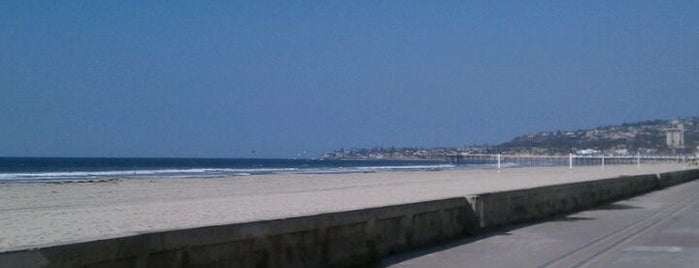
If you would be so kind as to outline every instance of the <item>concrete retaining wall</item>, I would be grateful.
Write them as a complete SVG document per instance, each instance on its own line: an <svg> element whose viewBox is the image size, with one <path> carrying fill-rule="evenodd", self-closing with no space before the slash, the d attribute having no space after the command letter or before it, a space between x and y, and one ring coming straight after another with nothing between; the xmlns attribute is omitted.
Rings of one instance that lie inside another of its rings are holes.
<svg viewBox="0 0 699 268"><path fill-rule="evenodd" d="M642 175L492 193L409 204L294 218L159 232L95 241L0 253L0 267L347 267L367 264L389 254L434 244L463 237L483 229L546 218L556 214L571 212L699 178L699 169L651 175Z"/></svg>
<svg viewBox="0 0 699 268"><path fill-rule="evenodd" d="M358 266L378 259L389 254L463 237L473 231L476 223L470 206L464 197L361 210L285 219L161 232L134 236L6 253L0 254L0 267L225 267L339 267Z"/></svg>
<svg viewBox="0 0 699 268"><path fill-rule="evenodd" d="M528 189L479 194L467 197L479 221L478 226L483 229L533 221L550 217L557 214L573 212L582 210L606 203L646 193L656 189L669 187L699 178L699 169L688 170L650 175L624 176L617 178L540 187Z"/></svg>
<svg viewBox="0 0 699 268"><path fill-rule="evenodd" d="M688 169L688 170L673 172L663 173L659 174L659 187L664 188L669 187L683 183L699 178L699 169Z"/></svg>
<svg viewBox="0 0 699 268"><path fill-rule="evenodd" d="M658 187L657 175L636 176L577 183L541 187L529 189L489 193L470 196L469 199L479 220L479 228L489 228L532 221L567 212L582 210L604 203L648 192Z"/></svg>

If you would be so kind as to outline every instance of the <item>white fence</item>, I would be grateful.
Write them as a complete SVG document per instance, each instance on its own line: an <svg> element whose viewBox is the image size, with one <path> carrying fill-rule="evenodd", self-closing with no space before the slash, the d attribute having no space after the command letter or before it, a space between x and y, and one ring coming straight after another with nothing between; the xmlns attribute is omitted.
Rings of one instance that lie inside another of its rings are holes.
<svg viewBox="0 0 699 268"><path fill-rule="evenodd" d="M450 155L446 158L456 164L462 164L472 166L490 167L499 169L513 167L536 167L559 166L566 166L571 169L577 166L599 166L603 167L607 165L635 165L640 168L642 164L684 163L689 164L696 164L697 160L696 156L679 155L675 156L643 155L582 155L571 154L567 155L518 155L496 154L456 154Z"/></svg>

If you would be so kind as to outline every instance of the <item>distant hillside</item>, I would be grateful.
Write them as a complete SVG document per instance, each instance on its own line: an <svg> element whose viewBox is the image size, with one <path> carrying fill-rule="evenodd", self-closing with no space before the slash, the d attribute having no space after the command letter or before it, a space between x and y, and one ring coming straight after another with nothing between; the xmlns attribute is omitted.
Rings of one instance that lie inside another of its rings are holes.
<svg viewBox="0 0 699 268"><path fill-rule="evenodd" d="M584 150L623 154L640 152L653 154L654 153L696 153L696 142L699 137L699 116L678 120L674 123L684 123L685 133L685 150L673 150L666 145L666 129L676 126L671 120L659 120L647 121L610 126L599 127L594 129L570 131L556 131L542 132L531 135L526 135L515 138L511 141L495 146L499 150L509 152L534 152L559 154Z"/></svg>
<svg viewBox="0 0 699 268"><path fill-rule="evenodd" d="M462 153L493 153L516 154L567 154L571 152L582 154L634 154L639 153L648 154L696 153L699 139L699 117L693 117L676 120L654 120L599 127L594 129L588 129L569 131L547 131L516 137L510 141L498 145L490 146L485 145L481 146L425 148L419 147L393 148L378 147L369 149L341 149L321 156L326 159L433 159L443 159L445 154ZM685 149L671 149L666 144L666 129L676 127L677 123L683 124L685 131Z"/></svg>
<svg viewBox="0 0 699 268"><path fill-rule="evenodd" d="M382 147L376 147L372 148L358 148L344 149L344 148L325 154L321 157L322 159L345 160L351 159L354 160L374 160L378 159L397 160L443 160L446 155L450 154L466 152L463 148L457 148L445 147L433 148L411 147L398 148L390 147L386 148Z"/></svg>

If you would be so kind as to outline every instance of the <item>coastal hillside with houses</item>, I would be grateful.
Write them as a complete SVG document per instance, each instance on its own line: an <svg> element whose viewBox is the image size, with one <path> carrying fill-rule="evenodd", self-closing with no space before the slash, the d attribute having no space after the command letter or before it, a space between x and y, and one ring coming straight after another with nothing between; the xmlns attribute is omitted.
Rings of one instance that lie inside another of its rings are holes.
<svg viewBox="0 0 699 268"><path fill-rule="evenodd" d="M616 125L602 126L592 129L545 131L516 137L509 141L495 145L476 145L460 147L436 147L432 148L416 147L407 147L343 148L324 154L322 159L364 159L431 160L444 159L445 155L466 153L475 154L515 154L560 155L572 153L583 155L633 155L637 154L650 155L680 155L696 154L699 150L699 117L690 117L673 120L652 120Z"/></svg>

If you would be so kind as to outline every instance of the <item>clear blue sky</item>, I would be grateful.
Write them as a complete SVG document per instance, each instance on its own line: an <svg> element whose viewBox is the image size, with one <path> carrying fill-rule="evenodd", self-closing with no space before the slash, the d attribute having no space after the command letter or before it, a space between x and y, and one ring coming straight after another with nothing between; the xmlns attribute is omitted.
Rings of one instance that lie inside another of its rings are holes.
<svg viewBox="0 0 699 268"><path fill-rule="evenodd" d="M699 115L699 1L345 1L0 1L0 156L139 156L162 157L292 157L303 151L308 158L341 147L404 146L458 146L506 141L518 135L546 130L586 128L632 121Z"/></svg>

